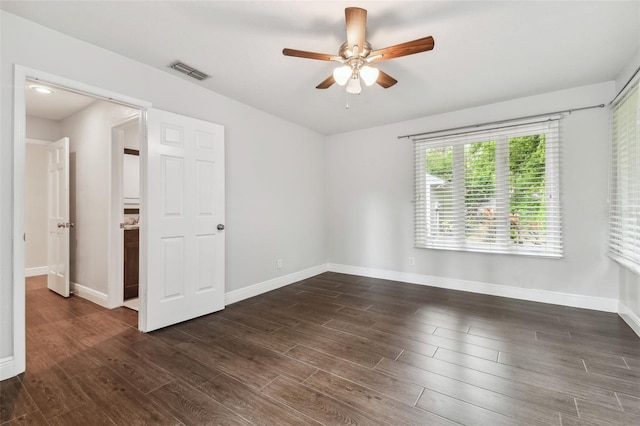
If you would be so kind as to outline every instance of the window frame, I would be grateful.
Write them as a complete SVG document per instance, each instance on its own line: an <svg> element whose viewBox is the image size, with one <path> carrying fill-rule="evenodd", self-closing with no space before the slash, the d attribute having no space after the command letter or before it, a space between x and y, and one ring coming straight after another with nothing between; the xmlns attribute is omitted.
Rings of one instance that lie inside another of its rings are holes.
<svg viewBox="0 0 640 426"><path fill-rule="evenodd" d="M607 255L623 266L635 272L640 274L640 102L640 82L636 82L618 102L611 106L610 167L610 177L608 251ZM627 108L626 102L632 102Z"/></svg>
<svg viewBox="0 0 640 426"><path fill-rule="evenodd" d="M560 116L550 116L534 122L520 123L470 132L446 135L439 135L426 138L413 137L415 171L414 188L415 192L414 207L414 247L421 248L488 253L511 254L551 258L563 258L562 217L560 197ZM545 242L538 246L527 244L513 244L510 235L510 200L509 195L511 188L509 160L509 145L511 139L523 136L545 134L545 211L552 214L546 214L545 233ZM485 242L471 241L466 235L465 170L464 145L488 141L495 141L495 190L496 210L502 213L496 219L496 233L499 237L497 242ZM452 186L454 218L452 222L453 233L442 238L429 231L435 228L429 217L432 210L426 183L426 153L429 148L450 148L452 152Z"/></svg>

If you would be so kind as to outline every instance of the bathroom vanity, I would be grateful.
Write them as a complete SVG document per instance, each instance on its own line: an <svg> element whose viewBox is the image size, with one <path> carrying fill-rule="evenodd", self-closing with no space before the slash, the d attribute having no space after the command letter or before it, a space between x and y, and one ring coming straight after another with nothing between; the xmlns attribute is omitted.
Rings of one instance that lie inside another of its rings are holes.
<svg viewBox="0 0 640 426"><path fill-rule="evenodd" d="M124 300L130 299L138 297L139 287L139 228L131 226L124 229Z"/></svg>

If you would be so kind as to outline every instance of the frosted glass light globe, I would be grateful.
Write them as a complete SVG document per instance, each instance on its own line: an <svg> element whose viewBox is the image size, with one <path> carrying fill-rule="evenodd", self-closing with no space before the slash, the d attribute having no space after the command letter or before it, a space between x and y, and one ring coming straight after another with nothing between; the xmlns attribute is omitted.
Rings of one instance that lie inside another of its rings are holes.
<svg viewBox="0 0 640 426"><path fill-rule="evenodd" d="M345 86L352 75L352 71L351 66L345 65L340 67L335 68L333 72L333 76L336 83L341 86Z"/></svg>
<svg viewBox="0 0 640 426"><path fill-rule="evenodd" d="M367 86L370 86L376 82L378 78L379 74L379 70L376 68L368 66L363 66L360 70L360 76L364 82Z"/></svg>
<svg viewBox="0 0 640 426"><path fill-rule="evenodd" d="M361 87L360 80L361 79L356 76L355 78L350 78L348 82L346 87L346 91L351 94L360 94L361 92Z"/></svg>

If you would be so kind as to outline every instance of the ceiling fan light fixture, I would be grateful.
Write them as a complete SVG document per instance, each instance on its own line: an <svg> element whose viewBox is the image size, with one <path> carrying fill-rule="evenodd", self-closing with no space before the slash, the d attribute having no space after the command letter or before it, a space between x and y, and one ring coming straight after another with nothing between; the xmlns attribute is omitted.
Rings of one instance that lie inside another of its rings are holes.
<svg viewBox="0 0 640 426"><path fill-rule="evenodd" d="M356 73L352 78L350 78L346 86L346 89L347 93L354 94L356 95L361 93L362 87L361 89L360 79Z"/></svg>
<svg viewBox="0 0 640 426"><path fill-rule="evenodd" d="M282 51L283 55L308 59L338 62L342 64L334 69L332 74L315 87L318 89L326 89L337 83L341 86L345 86L348 94L359 94L362 89L361 78L368 87L376 83L385 89L387 89L395 85L398 81L384 72L374 67L370 67L369 64L415 54L432 50L435 44L433 37L429 36L383 48L374 50L366 39L367 29L366 31L367 10L356 7L346 7L345 12L345 19L347 40L339 47L338 56L334 55L286 48Z"/></svg>
<svg viewBox="0 0 640 426"><path fill-rule="evenodd" d="M343 86L348 82L352 75L352 71L351 67L347 65L343 65L334 69L333 74L334 79L338 85Z"/></svg>
<svg viewBox="0 0 640 426"><path fill-rule="evenodd" d="M370 86L376 82L378 78L379 74L379 70L376 68L364 65L366 66L360 67L360 76L366 85L366 86Z"/></svg>

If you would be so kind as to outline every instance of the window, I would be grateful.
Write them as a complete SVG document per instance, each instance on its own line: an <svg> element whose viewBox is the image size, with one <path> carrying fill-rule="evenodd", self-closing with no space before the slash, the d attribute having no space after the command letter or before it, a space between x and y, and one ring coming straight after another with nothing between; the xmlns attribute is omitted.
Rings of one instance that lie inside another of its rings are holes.
<svg viewBox="0 0 640 426"><path fill-rule="evenodd" d="M522 124L468 133L415 139L415 246L425 248L562 257L562 245L559 190L559 116L541 122Z"/></svg>
<svg viewBox="0 0 640 426"><path fill-rule="evenodd" d="M630 268L640 272L640 129L639 84L636 84L613 108L612 113L611 190L611 199L609 219L609 249L612 257Z"/></svg>

